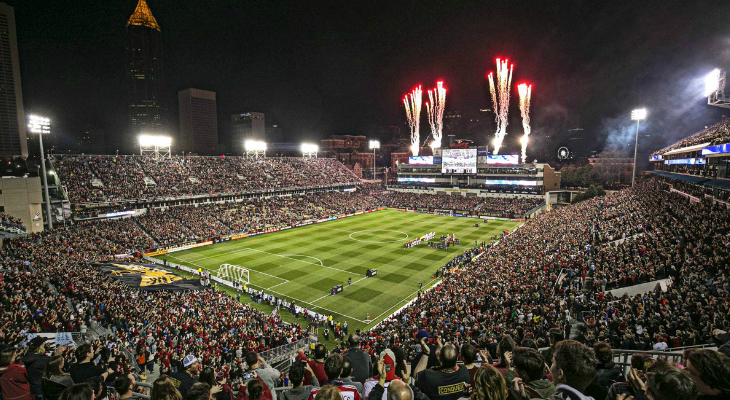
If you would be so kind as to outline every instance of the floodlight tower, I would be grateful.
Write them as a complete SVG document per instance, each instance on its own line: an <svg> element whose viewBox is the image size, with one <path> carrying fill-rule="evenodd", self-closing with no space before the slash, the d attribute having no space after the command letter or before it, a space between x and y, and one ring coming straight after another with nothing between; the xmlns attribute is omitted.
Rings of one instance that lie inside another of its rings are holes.
<svg viewBox="0 0 730 400"><path fill-rule="evenodd" d="M28 127L31 133L36 133L39 137L39 144L41 156L42 177L45 199L47 217L48 229L53 230L53 218L51 212L50 200L48 189L47 176L45 158L42 137L46 134L50 134L50 120L47 118L35 115L30 115L28 119L29 120Z"/></svg>
<svg viewBox="0 0 730 400"><path fill-rule="evenodd" d="M730 98L725 97L724 91L726 82L726 71L719 69L714 69L705 79L705 94L707 97L707 104L723 108L730 108Z"/></svg>
<svg viewBox="0 0 730 400"><path fill-rule="evenodd" d="M266 152L267 146L266 142L254 140L246 140L244 144L246 157L256 159L261 158L265 158L265 154Z"/></svg>
<svg viewBox="0 0 730 400"><path fill-rule="evenodd" d="M380 149L380 142L377 140L370 140L369 142L369 146L373 151L373 178L371 179L375 180L376 172L376 156L375 158L376 149Z"/></svg>
<svg viewBox="0 0 730 400"><path fill-rule="evenodd" d="M301 145L301 149L304 158L317 158L319 147L318 145L309 143L302 143Z"/></svg>
<svg viewBox="0 0 730 400"><path fill-rule="evenodd" d="M156 159L163 158L171 158L171 144L172 138L165 136L148 135L144 134L138 137L138 140L140 148L140 155L145 156L151 156Z"/></svg>
<svg viewBox="0 0 730 400"><path fill-rule="evenodd" d="M647 115L647 110L644 108L640 109L636 109L631 112L631 120L637 121L635 140L634 156L633 165L632 184L632 188L634 187L636 174L637 151L638 149L638 140L639 124L641 120L645 120Z"/></svg>

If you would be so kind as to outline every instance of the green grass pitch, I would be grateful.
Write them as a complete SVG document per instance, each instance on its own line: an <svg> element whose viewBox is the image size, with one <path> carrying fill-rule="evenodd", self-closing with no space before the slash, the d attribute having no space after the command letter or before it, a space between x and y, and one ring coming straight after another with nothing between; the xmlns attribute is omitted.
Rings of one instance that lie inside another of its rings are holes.
<svg viewBox="0 0 730 400"><path fill-rule="evenodd" d="M432 278L440 267L479 241L490 242L493 236L517 227L521 222L499 221L493 220L486 223L478 219L412 213L389 209L352 217L170 254L158 258L195 268L215 271L225 262L250 269L250 286L293 301L298 305L347 322L351 330L371 327L417 295L418 285L421 281L425 290L438 280ZM461 240L461 244L446 250L431 248L425 243L405 250L402 243L433 231L437 237L446 234L454 234ZM343 284L344 291L334 296L330 296L330 288L337 284ZM377 277L365 278L366 269L377 269ZM285 320L290 320L288 311L281 310ZM352 277L352 286L347 286L347 279ZM248 295L240 300L250 301Z"/></svg>

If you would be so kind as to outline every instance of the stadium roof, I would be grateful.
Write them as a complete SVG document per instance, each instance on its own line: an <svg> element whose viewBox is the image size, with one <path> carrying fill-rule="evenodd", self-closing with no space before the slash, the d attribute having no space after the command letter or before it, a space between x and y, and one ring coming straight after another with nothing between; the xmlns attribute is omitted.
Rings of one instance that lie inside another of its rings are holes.
<svg viewBox="0 0 730 400"><path fill-rule="evenodd" d="M678 154L682 153L696 151L700 151L701 149L710 145L709 141L708 143L706 143L690 146L685 147L669 151L663 154L666 155Z"/></svg>

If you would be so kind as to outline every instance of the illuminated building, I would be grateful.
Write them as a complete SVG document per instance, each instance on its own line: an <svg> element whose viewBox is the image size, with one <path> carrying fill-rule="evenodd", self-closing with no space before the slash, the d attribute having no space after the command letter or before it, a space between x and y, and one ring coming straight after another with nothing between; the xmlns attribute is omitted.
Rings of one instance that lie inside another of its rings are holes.
<svg viewBox="0 0 730 400"><path fill-rule="evenodd" d="M19 156L28 157L28 152L26 134L26 124L23 105L18 54L14 9L0 2L0 49L2 56L0 56L0 101L0 155L7 156Z"/></svg>
<svg viewBox="0 0 730 400"><path fill-rule="evenodd" d="M126 48L127 75L126 79L128 102L129 127L124 138L122 145L132 148L136 143L135 138L142 133L156 133L162 131L164 108L162 102L164 77L163 73L162 44L161 31L157 22L145 0L139 0L133 13L128 20L126 28L126 35L127 39Z"/></svg>

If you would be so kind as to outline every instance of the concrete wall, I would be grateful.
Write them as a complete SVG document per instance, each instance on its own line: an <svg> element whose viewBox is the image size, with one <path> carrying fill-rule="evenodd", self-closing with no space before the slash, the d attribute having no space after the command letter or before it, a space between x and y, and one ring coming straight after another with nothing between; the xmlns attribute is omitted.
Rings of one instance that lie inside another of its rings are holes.
<svg viewBox="0 0 730 400"><path fill-rule="evenodd" d="M42 201L43 201L41 189L40 177L23 178L5 177L0 179L0 204L3 208L5 213L14 217L21 219L26 227L28 233L42 232L44 228L43 224Z"/></svg>

